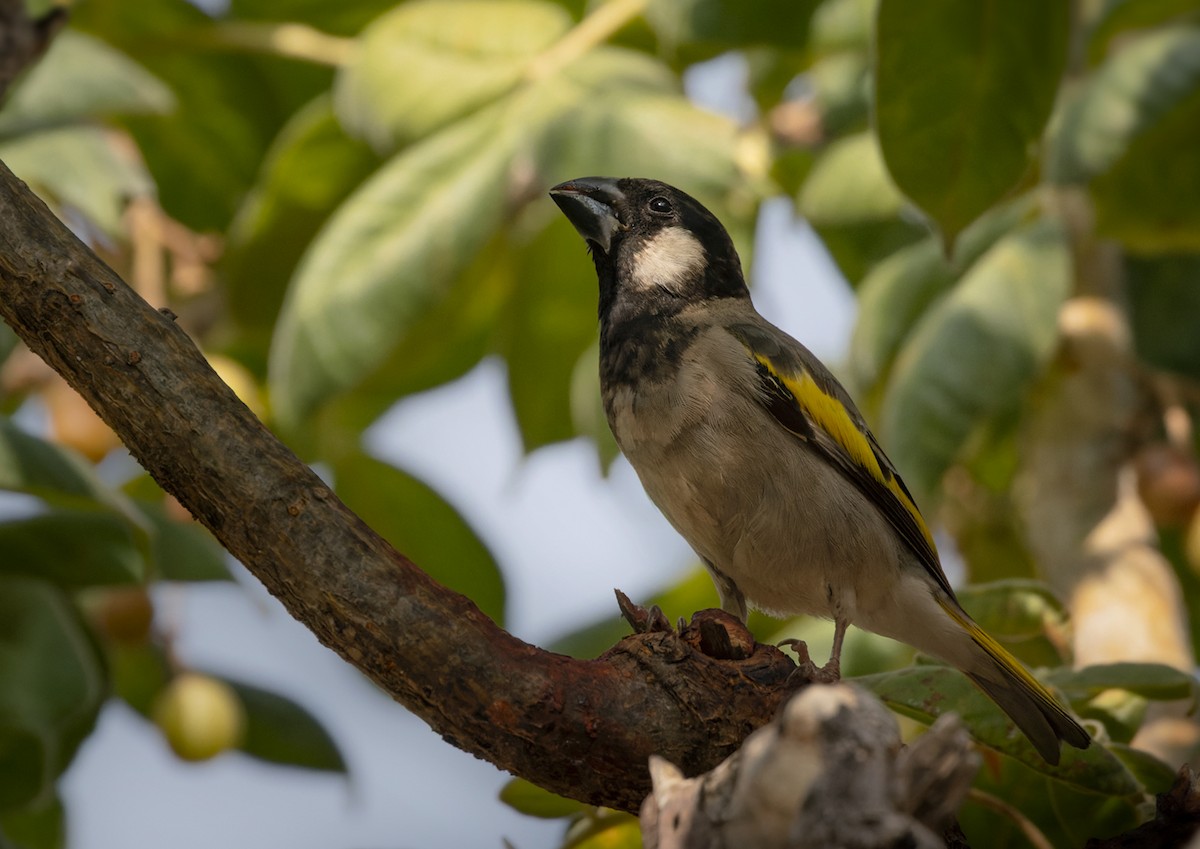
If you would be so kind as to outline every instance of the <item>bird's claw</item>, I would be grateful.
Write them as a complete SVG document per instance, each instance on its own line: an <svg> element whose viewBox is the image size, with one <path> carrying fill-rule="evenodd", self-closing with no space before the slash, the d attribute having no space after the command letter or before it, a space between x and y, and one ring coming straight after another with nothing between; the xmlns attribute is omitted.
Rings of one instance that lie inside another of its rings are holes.
<svg viewBox="0 0 1200 849"><path fill-rule="evenodd" d="M791 648L798 658L797 667L788 677L789 686L804 683L811 683L830 684L840 681L840 658L832 657L823 667L818 667L812 660L805 642L799 639L789 638L778 642L780 648Z"/></svg>

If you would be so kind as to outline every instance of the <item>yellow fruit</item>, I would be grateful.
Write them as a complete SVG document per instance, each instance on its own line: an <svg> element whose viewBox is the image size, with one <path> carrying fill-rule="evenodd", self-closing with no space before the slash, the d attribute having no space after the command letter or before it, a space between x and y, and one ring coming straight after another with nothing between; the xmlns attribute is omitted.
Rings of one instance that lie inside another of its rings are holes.
<svg viewBox="0 0 1200 849"><path fill-rule="evenodd" d="M186 673L176 676L159 697L153 709L153 719L165 736L170 746L180 758L190 761L208 760L223 752L237 747L243 739L246 721L244 708L236 692L227 684L208 676L195 673Z"/></svg>

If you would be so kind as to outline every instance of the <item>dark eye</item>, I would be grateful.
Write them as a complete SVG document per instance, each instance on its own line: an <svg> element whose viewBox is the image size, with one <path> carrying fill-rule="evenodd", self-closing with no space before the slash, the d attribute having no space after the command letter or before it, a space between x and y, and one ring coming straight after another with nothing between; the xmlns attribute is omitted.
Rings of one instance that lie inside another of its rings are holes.
<svg viewBox="0 0 1200 849"><path fill-rule="evenodd" d="M674 210L671 203L666 197L658 196L651 199L648 204L648 208L654 213L664 215L669 214Z"/></svg>

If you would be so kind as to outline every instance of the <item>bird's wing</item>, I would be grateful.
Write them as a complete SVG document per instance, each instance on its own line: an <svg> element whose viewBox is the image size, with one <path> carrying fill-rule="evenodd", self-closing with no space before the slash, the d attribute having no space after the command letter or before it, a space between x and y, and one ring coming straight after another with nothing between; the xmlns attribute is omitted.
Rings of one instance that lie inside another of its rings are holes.
<svg viewBox="0 0 1200 849"><path fill-rule="evenodd" d="M758 400L780 425L810 446L835 467L876 506L938 584L951 598L955 597L940 564L931 533L905 484L873 436L849 395L823 364L798 342L769 324L735 323L725 328L743 344L755 361L759 380Z"/></svg>

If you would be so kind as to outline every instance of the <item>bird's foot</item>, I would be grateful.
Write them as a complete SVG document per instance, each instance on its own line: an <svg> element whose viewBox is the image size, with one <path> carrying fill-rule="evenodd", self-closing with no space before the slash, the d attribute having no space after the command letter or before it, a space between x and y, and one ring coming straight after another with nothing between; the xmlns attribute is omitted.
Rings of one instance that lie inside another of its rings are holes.
<svg viewBox="0 0 1200 849"><path fill-rule="evenodd" d="M832 657L823 667L819 667L812 661L805 641L790 638L782 641L778 644L781 648L786 647L791 648L798 658L797 667L790 675L788 679L789 686L803 683L811 683L830 684L840 681L840 658L836 656Z"/></svg>

